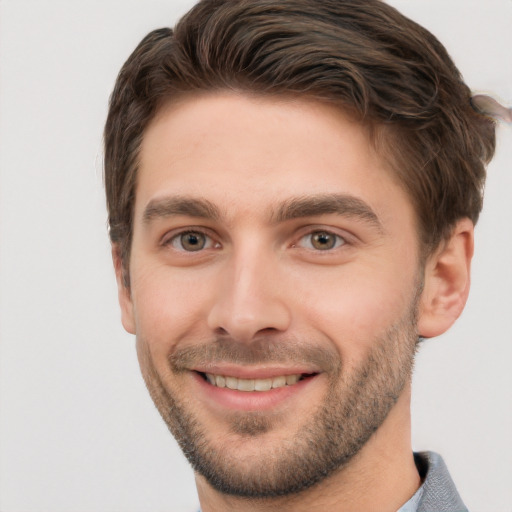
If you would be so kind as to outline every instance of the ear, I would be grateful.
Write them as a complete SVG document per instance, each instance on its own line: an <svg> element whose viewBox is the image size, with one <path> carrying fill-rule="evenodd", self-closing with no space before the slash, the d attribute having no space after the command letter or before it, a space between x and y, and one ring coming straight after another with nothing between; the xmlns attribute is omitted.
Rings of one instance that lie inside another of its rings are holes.
<svg viewBox="0 0 512 512"><path fill-rule="evenodd" d="M468 297L470 285L470 268L474 247L474 225L470 219L464 218L457 222L449 239L442 243L436 252L429 257L425 266L424 286L420 301L418 327L419 335L426 338L438 336L449 329L462 312Z"/></svg>
<svg viewBox="0 0 512 512"><path fill-rule="evenodd" d="M122 324L126 331L132 334L135 334L135 328L134 311L130 288L126 283L125 274L126 270L123 264L120 248L118 244L112 244L112 256L115 272L118 290L118 298L121 310L121 318Z"/></svg>

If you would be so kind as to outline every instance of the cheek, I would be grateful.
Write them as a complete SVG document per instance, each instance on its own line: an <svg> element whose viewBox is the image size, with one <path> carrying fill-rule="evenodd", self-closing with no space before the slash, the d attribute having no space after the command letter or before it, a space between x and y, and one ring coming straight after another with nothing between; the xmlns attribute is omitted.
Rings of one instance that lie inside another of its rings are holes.
<svg viewBox="0 0 512 512"><path fill-rule="evenodd" d="M212 288L212 283L198 273L193 274L167 268L145 268L143 272L134 271L135 279L132 280L133 288L133 296L137 335L142 337L152 352L163 350L167 353L172 346L179 342L185 337L199 338L205 335L201 332L206 313L209 292Z"/></svg>
<svg viewBox="0 0 512 512"><path fill-rule="evenodd" d="M405 276L399 280L393 272L376 272L369 268L364 271L347 272L339 270L331 275L329 279L323 279L320 286L317 280L313 286L309 281L303 280L297 295L301 297L299 318L327 337L336 347L345 362L355 364L365 358L372 345L388 331L390 327L401 321L404 316L409 310L414 299L415 289L413 284L414 280Z"/></svg>

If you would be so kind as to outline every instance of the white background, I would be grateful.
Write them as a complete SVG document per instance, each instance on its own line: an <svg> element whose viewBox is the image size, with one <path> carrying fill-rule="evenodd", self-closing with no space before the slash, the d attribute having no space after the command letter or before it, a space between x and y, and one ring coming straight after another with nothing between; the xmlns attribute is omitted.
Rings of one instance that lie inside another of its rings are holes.
<svg viewBox="0 0 512 512"><path fill-rule="evenodd" d="M107 236L102 179L101 137L109 95L119 68L141 38L151 29L171 25L193 2L170 0L0 0L0 512L178 512L195 511L197 504L192 473L153 406L140 377L132 338L121 329ZM426 343L419 356L414 383L413 420L414 448L441 451L464 498L472 512L510 512L512 508L512 297L512 126L499 128L498 153L489 170L485 209L478 227L472 293L465 313L449 334ZM512 105L512 0L395 0L390 2L434 32L450 51L472 89L491 92Z"/></svg>

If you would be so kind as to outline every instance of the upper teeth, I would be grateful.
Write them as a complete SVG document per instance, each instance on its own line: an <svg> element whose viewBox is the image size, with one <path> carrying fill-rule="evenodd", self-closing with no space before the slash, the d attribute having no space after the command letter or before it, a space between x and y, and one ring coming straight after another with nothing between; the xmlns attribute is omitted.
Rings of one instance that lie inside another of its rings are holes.
<svg viewBox="0 0 512 512"><path fill-rule="evenodd" d="M301 377L301 374L289 375L263 379L245 379L227 376L217 375L206 373L206 377L209 383L215 386L223 388L226 387L233 390L244 391L267 391L271 389L279 388L288 385L292 385L298 382Z"/></svg>

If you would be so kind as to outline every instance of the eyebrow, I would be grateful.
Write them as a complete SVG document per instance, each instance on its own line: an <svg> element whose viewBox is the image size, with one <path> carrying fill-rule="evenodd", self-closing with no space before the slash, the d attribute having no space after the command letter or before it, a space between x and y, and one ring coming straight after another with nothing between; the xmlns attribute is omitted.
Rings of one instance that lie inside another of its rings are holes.
<svg viewBox="0 0 512 512"><path fill-rule="evenodd" d="M351 195L337 194L321 194L292 198L286 201L271 214L271 222L276 224L290 220L332 214L359 219L375 227L382 232L383 228L378 216L368 204L361 199ZM186 216L217 221L222 217L216 205L203 198L183 196L174 196L151 200L146 207L143 214L143 221L147 224L156 219L183 215Z"/></svg>
<svg viewBox="0 0 512 512"><path fill-rule="evenodd" d="M350 195L338 194L323 194L317 195L292 198L279 207L272 217L272 222L277 223L307 217L312 217L330 214L334 214L359 219L376 227L379 231L383 231L382 225L377 215L369 205L361 199Z"/></svg>
<svg viewBox="0 0 512 512"><path fill-rule="evenodd" d="M151 200L146 207L143 214L143 219L144 223L149 223L158 218L164 218L181 215L205 219L218 220L220 217L219 209L212 203L202 198L193 198L181 196L175 196Z"/></svg>

